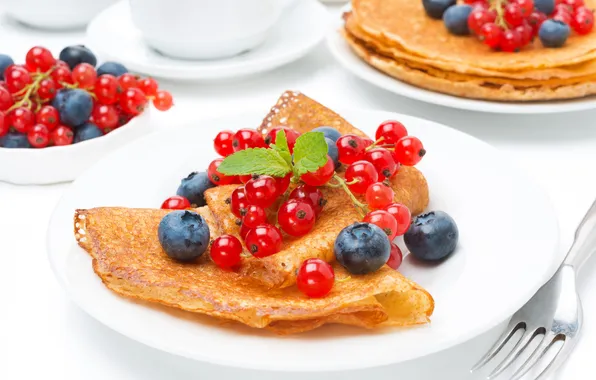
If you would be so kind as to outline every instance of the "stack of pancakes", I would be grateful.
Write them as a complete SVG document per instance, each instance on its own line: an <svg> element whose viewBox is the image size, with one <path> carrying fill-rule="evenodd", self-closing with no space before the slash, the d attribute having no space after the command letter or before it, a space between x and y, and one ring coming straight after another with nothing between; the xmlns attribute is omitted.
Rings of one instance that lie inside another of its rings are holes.
<svg viewBox="0 0 596 380"><path fill-rule="evenodd" d="M405 326L427 323L434 308L434 301L429 293L388 266L367 275L352 276L334 261L333 244L341 229L361 219L346 194L335 188L321 188L327 202L313 229L308 235L297 238L284 236L284 244L280 253L264 258L245 257L240 266L233 271L221 269L212 262L208 251L195 262L183 263L171 260L161 247L157 235L157 228L162 218L170 210L105 207L75 211L74 232L77 243L93 257L93 269L107 287L119 295L240 323L255 328L265 328L279 334L299 333L317 328L328 323L343 324L369 328L389 326ZM265 134L274 127L284 125L303 133L323 125L336 127L342 134L364 134L334 112L300 93L285 92L258 129ZM205 194L207 205L193 210L202 215L209 227L212 240L224 233L239 236L239 228L227 202L236 184L209 189ZM296 288L296 273L304 259L317 258L333 263L337 280L330 294L320 299L308 298ZM415 167L403 167L390 181L395 193L394 200L408 206L414 214L420 213L429 205L429 190L425 177Z"/></svg>
<svg viewBox="0 0 596 380"><path fill-rule="evenodd" d="M505 101L529 101L578 98L596 93L596 31L584 36L572 34L563 48L551 49L543 47L538 39L518 53L495 52L472 36L457 36L449 33L441 20L431 19L425 12L421 0L352 0L352 12L345 13L345 26L343 34L355 53L373 67L397 79L430 90L470 98ZM585 0L586 7L596 8L596 0Z"/></svg>

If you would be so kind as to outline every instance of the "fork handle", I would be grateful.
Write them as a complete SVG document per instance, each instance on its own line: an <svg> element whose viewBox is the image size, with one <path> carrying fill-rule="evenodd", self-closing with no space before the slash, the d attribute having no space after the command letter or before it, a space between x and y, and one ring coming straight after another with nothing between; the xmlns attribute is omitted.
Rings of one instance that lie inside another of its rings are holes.
<svg viewBox="0 0 596 380"><path fill-rule="evenodd" d="M577 228L575 234L574 241L563 263L573 266L577 272L585 262L596 250L596 201L594 201Z"/></svg>

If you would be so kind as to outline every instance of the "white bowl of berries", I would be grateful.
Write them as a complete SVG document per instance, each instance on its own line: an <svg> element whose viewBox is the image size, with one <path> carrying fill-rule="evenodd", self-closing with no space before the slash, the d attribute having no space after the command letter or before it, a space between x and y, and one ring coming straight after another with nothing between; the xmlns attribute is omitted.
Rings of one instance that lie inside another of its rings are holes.
<svg viewBox="0 0 596 380"><path fill-rule="evenodd" d="M107 153L141 136L153 131L148 110L150 101L156 109L164 111L172 107L172 98L168 91L159 90L158 82L151 78L143 78L130 74L124 66L115 62L106 62L95 68L97 61L92 51L81 45L64 47L57 60L48 49L41 47L30 48L23 65L15 64L9 56L0 54L0 163L0 180L18 184L47 184L73 180L85 169Z"/></svg>

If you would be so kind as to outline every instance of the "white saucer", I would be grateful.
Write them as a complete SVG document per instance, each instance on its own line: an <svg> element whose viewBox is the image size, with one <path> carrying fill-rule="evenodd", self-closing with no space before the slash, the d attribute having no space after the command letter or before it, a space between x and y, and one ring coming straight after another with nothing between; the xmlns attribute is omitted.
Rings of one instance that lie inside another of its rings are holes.
<svg viewBox="0 0 596 380"><path fill-rule="evenodd" d="M128 1L123 1L112 6L101 13L89 24L87 31L89 46L104 60L114 60L120 62L132 71L155 77L177 80L198 80L219 79L243 76L268 71L296 60L305 55L323 39L328 29L330 19L326 8L316 0L301 0L284 14L263 45L251 51L229 59L206 61L188 61L169 58L160 54L148 46L132 22Z"/></svg>
<svg viewBox="0 0 596 380"><path fill-rule="evenodd" d="M419 167L428 180L431 194L430 210L445 210L457 221L460 234L459 248L448 260L436 266L422 265L406 256L400 271L427 289L435 299L436 307L430 324L414 328L369 330L330 325L304 334L280 337L269 332L236 325L222 326L212 319L131 300L117 295L106 288L92 269L91 257L77 246L73 234L73 214L75 209L100 206L157 207L177 189L180 179L191 171L204 169L216 155L212 147L212 139L220 129L234 129L261 124L262 112L230 116L213 120L192 120L177 128L173 120L168 129L137 140L107 157L76 180L63 195L52 216L47 234L50 263L59 281L78 305L96 319L128 337L164 351L199 360L223 365L281 371L311 371L356 369L406 361L451 347L486 331L507 319L524 304L554 271L562 259L558 246L557 222L547 196L500 152L483 142L463 133L433 122L400 114L350 109L339 113L372 136L376 127L384 119L397 119L404 123L411 134L421 138L428 152Z"/></svg>
<svg viewBox="0 0 596 380"><path fill-rule="evenodd" d="M327 44L332 54L343 67L361 79L386 90L402 96L421 101L453 108L484 112L511 114L538 114L559 113L592 109L596 108L596 96L569 100L537 102L500 102L470 99L448 95L420 88L398 80L380 71L369 65L354 53L339 31L343 28L343 20L337 19L327 37ZM349 10L351 6L347 6L344 11Z"/></svg>

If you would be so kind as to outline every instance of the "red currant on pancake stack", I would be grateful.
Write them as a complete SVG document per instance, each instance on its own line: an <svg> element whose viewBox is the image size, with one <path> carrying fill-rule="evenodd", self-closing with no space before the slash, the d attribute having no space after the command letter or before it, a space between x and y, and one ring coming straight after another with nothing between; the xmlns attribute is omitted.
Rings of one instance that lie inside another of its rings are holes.
<svg viewBox="0 0 596 380"><path fill-rule="evenodd" d="M115 62L106 62L96 67L97 59L89 49L82 45L66 46L56 58L46 47L35 46L26 53L23 64L15 63L12 58L4 54L0 54L0 116L2 120L0 131L0 148L44 148L50 146L64 146L100 137L124 125L144 111L151 100L156 109L165 111L173 105L171 94L160 89L156 80L132 75L123 65Z"/></svg>
<svg viewBox="0 0 596 380"><path fill-rule="evenodd" d="M539 38L543 47L548 48L558 48L564 46L572 31L578 35L584 35L592 32L594 21L594 15L592 10L586 8L583 0L517 0L465 1L461 4L448 0L422 0L425 11L429 17L443 20L446 28L451 34L462 36L472 34L489 47L495 50L507 52L516 52L533 43L535 36Z"/></svg>

